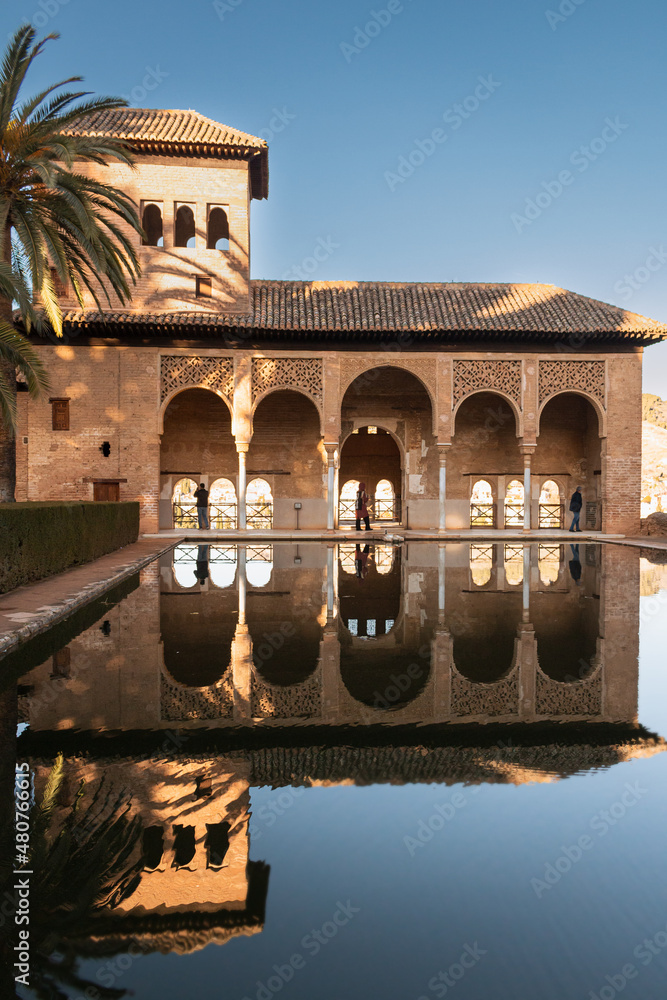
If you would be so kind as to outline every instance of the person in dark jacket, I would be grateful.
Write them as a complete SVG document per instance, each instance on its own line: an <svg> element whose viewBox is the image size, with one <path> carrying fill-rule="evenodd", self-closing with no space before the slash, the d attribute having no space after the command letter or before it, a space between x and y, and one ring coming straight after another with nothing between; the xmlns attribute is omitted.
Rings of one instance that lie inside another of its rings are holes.
<svg viewBox="0 0 667 1000"><path fill-rule="evenodd" d="M356 497L355 507L356 529L358 532L360 529L360 523L362 519L365 524L365 530L370 530L370 522L368 509L367 505L369 500L369 496L365 491L365 482L360 482Z"/></svg>
<svg viewBox="0 0 667 1000"><path fill-rule="evenodd" d="M581 531L579 523L581 510L583 505L583 501L580 486L577 486L575 491L571 498L569 508L573 515L572 523L570 528L570 532L576 531L579 532Z"/></svg>
<svg viewBox="0 0 667 1000"><path fill-rule="evenodd" d="M205 489L205 484L201 482L199 489L195 491L194 495L196 503L198 520L198 527L206 529L209 528L208 509L209 491Z"/></svg>

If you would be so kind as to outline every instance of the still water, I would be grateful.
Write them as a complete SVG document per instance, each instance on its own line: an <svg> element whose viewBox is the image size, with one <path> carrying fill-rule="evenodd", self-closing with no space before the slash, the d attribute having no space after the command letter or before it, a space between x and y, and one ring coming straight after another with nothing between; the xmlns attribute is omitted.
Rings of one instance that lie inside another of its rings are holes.
<svg viewBox="0 0 667 1000"><path fill-rule="evenodd" d="M652 553L612 545L409 545L180 545L126 585L2 662L4 737L18 723L15 760L31 777L30 985L17 987L21 997L265 1000L272 998L437 998L653 1000L664 997L667 964L666 747L667 567ZM2 813L12 815L12 789L4 770Z"/></svg>

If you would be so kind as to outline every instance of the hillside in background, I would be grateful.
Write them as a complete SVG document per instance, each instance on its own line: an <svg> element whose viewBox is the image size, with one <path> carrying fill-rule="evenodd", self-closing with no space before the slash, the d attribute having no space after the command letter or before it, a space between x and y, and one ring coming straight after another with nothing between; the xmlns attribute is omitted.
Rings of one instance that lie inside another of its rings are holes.
<svg viewBox="0 0 667 1000"><path fill-rule="evenodd" d="M642 439L642 498L667 492L667 403L658 396L645 393L642 398L643 410Z"/></svg>
<svg viewBox="0 0 667 1000"><path fill-rule="evenodd" d="M642 397L642 420L663 428L667 428L667 400L662 400L659 396L645 393Z"/></svg>

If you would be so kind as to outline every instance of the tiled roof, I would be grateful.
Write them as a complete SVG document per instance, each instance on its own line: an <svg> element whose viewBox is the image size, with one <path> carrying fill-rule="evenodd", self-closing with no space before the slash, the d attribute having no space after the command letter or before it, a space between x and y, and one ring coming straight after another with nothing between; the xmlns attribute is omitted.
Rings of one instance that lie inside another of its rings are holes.
<svg viewBox="0 0 667 1000"><path fill-rule="evenodd" d="M415 340L493 339L556 340L581 334L588 340L620 340L649 343L667 338L667 325L611 305L546 284L522 284L335 282L257 281L251 281L251 312L241 315L190 312L159 314L68 312L63 319L70 327L109 325L126 328L141 327L142 331L193 328L201 335L213 336L230 328L252 329L268 335L292 334L308 340L308 333L342 339L378 339L391 332L412 332Z"/></svg>
<svg viewBox="0 0 667 1000"><path fill-rule="evenodd" d="M193 110L178 110L131 108L119 108L94 113L81 119L65 131L69 134L107 136L125 140L130 144L146 152L167 152L201 156L240 155L257 157L261 164L265 190L261 193L253 193L255 197L266 197L268 193L268 147L265 141L257 137L212 120Z"/></svg>

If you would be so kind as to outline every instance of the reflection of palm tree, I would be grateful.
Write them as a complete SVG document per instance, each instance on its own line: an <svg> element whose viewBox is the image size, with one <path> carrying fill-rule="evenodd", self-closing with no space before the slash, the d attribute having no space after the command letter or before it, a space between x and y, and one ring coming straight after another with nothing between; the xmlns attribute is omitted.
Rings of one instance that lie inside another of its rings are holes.
<svg viewBox="0 0 667 1000"><path fill-rule="evenodd" d="M114 906L134 892L141 878L142 859L137 848L141 831L140 817L128 818L130 803L124 793L110 792L102 778L88 793L82 781L75 795L73 804L63 812L60 804L66 792L63 757L59 756L50 773L40 802L34 805L31 812L30 831L31 968L30 986L37 997L52 1000L70 995L70 990L83 994L88 986L94 986L97 996L110 999L124 996L126 991L87 982L78 976L76 950L67 942L70 935L84 935L96 913Z"/></svg>

